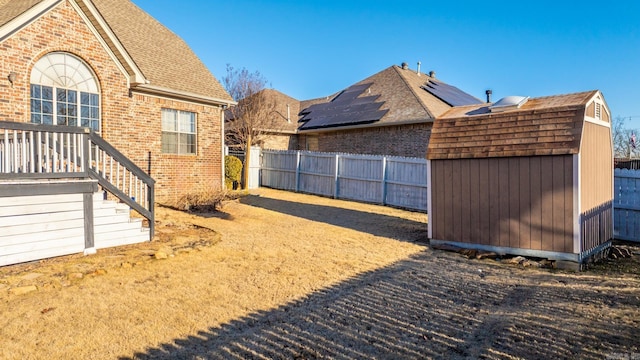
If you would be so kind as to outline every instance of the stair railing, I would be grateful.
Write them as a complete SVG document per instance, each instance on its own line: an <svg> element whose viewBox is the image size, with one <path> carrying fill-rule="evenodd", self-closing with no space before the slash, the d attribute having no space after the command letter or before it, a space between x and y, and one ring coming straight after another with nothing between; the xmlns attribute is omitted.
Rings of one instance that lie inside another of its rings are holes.
<svg viewBox="0 0 640 360"><path fill-rule="evenodd" d="M36 179L92 178L98 181L99 185L147 219L149 223L150 239L154 237L154 193L155 181L140 168L91 129L86 128L0 121L0 179L5 180Z"/></svg>

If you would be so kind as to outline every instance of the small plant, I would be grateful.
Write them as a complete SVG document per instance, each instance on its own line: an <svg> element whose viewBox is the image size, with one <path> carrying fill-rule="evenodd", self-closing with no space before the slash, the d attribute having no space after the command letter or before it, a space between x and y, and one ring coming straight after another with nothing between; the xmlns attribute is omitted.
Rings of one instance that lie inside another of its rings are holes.
<svg viewBox="0 0 640 360"><path fill-rule="evenodd" d="M225 158L225 184L227 189L232 190L236 190L241 178L242 170L243 166L241 160L234 156L227 155Z"/></svg>
<svg viewBox="0 0 640 360"><path fill-rule="evenodd" d="M217 211L220 207L227 196L227 192L224 190L210 190L208 191L204 191L191 193L181 196L175 204L175 208L188 211L211 212Z"/></svg>

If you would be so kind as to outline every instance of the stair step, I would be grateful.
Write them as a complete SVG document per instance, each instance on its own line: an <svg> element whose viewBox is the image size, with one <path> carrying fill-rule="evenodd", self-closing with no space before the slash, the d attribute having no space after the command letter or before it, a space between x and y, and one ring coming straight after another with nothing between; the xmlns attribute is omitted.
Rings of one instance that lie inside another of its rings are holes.
<svg viewBox="0 0 640 360"><path fill-rule="evenodd" d="M94 220L94 235L95 247L98 249L144 242L150 240L150 229L143 227L143 219L130 217L130 207L126 203L122 203L115 200L104 200L104 193L101 191L93 194Z"/></svg>
<svg viewBox="0 0 640 360"><path fill-rule="evenodd" d="M132 219L132 221L112 223L108 224L96 225L94 227L95 234L110 233L131 230L141 231L142 227L142 221L139 219Z"/></svg>
<svg viewBox="0 0 640 360"><path fill-rule="evenodd" d="M140 228L142 229L134 230L121 231L98 234L95 235L95 244L98 249L138 243L142 242L146 242L150 240L149 234L149 230L146 228Z"/></svg>

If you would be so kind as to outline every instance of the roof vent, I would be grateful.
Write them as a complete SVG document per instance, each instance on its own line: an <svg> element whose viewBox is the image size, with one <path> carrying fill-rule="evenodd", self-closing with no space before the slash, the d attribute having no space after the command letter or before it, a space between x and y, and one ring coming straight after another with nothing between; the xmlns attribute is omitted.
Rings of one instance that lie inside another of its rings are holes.
<svg viewBox="0 0 640 360"><path fill-rule="evenodd" d="M529 97L517 96L508 96L501 99L489 107L491 112L501 112L505 111L518 109L528 101Z"/></svg>
<svg viewBox="0 0 640 360"><path fill-rule="evenodd" d="M408 63L404 62L401 64L401 68L404 70L407 70L408 68Z"/></svg>
<svg viewBox="0 0 640 360"><path fill-rule="evenodd" d="M435 71L431 70L429 73L429 76L433 78L435 78Z"/></svg>

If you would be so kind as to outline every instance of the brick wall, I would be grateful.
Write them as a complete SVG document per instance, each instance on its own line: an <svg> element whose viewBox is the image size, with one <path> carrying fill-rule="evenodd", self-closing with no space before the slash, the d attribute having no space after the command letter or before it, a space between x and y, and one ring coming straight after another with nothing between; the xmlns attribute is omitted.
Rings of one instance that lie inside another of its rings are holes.
<svg viewBox="0 0 640 360"><path fill-rule="evenodd" d="M298 148L296 135L290 134L292 135L287 134L281 135L270 134L265 136L259 145L264 149L279 150L285 150L296 149Z"/></svg>
<svg viewBox="0 0 640 360"><path fill-rule="evenodd" d="M432 123L392 126L325 132L313 134L298 134L298 149L326 152L340 152L360 154L369 154L395 156L416 157L425 158L429 139L431 132ZM307 144L314 148L307 149Z"/></svg>
<svg viewBox="0 0 640 360"><path fill-rule="evenodd" d="M219 107L201 105L141 94L134 92L130 95L126 74L124 74L75 10L65 1L33 22L0 43L0 120L30 122L30 73L36 62L43 56L54 51L64 51L81 58L95 72L101 91L101 135L145 171L148 167L149 153L151 153L151 175L156 181L156 200L162 203L171 203L185 193L220 189L222 180L221 161L220 113ZM170 155L161 153L161 108L169 108L195 112L197 117L197 155ZM12 87L6 77L12 71L18 75Z"/></svg>

